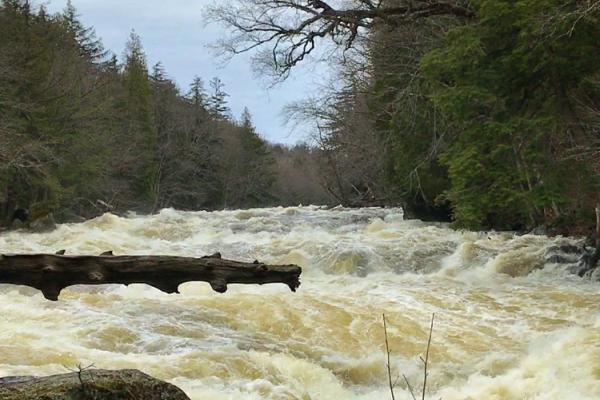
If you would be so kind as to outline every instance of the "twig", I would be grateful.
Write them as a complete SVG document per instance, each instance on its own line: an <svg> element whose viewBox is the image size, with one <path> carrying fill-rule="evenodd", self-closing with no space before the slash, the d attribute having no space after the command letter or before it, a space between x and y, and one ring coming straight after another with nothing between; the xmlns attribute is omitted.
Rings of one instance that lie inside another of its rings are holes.
<svg viewBox="0 0 600 400"><path fill-rule="evenodd" d="M403 376L413 400L416 400L416 395L415 397L414 391L407 378L403 373L402 377Z"/></svg>
<svg viewBox="0 0 600 400"><path fill-rule="evenodd" d="M423 364L423 384L421 400L425 400L425 397L427 385L429 358L435 316L435 312L432 315L426 351L425 358L419 356L419 358ZM387 330L387 323L385 314L383 314L383 320L384 330L387 361L386 368L387 366L388 381L392 400L395 400L394 388L400 376L400 374L393 383L392 378L390 358L391 350L390 352ZM415 392L406 375L402 374L405 382L411 395L413 400L417 400Z"/></svg>
<svg viewBox="0 0 600 400"><path fill-rule="evenodd" d="M93 368L94 368L94 364L91 364L86 367L82 367L81 363L76 365L77 369L73 369L67 368L69 370L76 373L81 386L81 390L82 394L86 394L85 384L82 377L83 372L84 372Z"/></svg>
<svg viewBox="0 0 600 400"><path fill-rule="evenodd" d="M598 203L597 203L595 208L596 220L596 236L595 240L596 250L597 252L600 251L600 202Z"/></svg>
<svg viewBox="0 0 600 400"><path fill-rule="evenodd" d="M428 364L429 354L432 336L433 327L434 323L435 313L433 313L432 316L429 334L428 342L426 350L426 355L424 360L420 357L422 361L424 364L424 374L423 383L422 396L422 400L425 400L425 396L427 383L428 371Z"/></svg>
<svg viewBox="0 0 600 400"><path fill-rule="evenodd" d="M387 331L387 326L385 314L382 314L383 318L384 329L385 341L387 357L387 367L389 386L392 400L395 400L394 387L393 383L392 382L392 378L390 360L390 352Z"/></svg>

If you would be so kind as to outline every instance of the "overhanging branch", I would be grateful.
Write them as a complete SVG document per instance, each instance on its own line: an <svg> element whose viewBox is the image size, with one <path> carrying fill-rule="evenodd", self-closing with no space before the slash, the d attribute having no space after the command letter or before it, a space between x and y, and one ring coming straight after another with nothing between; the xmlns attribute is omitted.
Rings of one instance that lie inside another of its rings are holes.
<svg viewBox="0 0 600 400"><path fill-rule="evenodd" d="M291 69L315 50L317 40L329 38L337 45L347 49L352 47L361 32L367 32L376 24L395 26L418 19L444 15L464 19L469 19L475 16L474 11L462 1L453 0L443 1L425 0L392 2L367 0L353 0L350 4L330 1L310 0L230 0L217 3L208 9L208 18L222 23L230 29L231 36L219 43L220 50L230 55L246 52L271 45L269 66L280 76L287 76ZM340 4L348 5L341 8Z"/></svg>

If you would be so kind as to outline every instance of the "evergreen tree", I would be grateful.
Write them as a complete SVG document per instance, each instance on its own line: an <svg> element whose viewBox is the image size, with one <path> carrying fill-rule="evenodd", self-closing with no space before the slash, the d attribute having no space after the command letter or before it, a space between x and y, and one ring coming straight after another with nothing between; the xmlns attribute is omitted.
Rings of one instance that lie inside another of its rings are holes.
<svg viewBox="0 0 600 400"><path fill-rule="evenodd" d="M554 224L577 217L578 210L592 210L599 186L598 176L583 158L577 159L569 156L569 148L585 146L589 136L583 115L579 114L578 103L582 101L581 91L600 71L598 60L600 29L597 18L578 13L577 4L554 1L525 0L517 3L506 0L476 2L478 22L452 29L443 46L424 57L421 64L431 82L432 98L448 119L455 138L441 159L448 169L452 185L447 194L453 205L455 220L462 226L474 228L489 226L500 228L532 227L542 223ZM588 91L587 95L599 101L598 91Z"/></svg>
<svg viewBox="0 0 600 400"><path fill-rule="evenodd" d="M194 106L198 108L206 108L207 102L207 97L205 88L203 80L199 77L195 76L191 84L190 83L190 88L187 94L187 97Z"/></svg>
<svg viewBox="0 0 600 400"><path fill-rule="evenodd" d="M243 178L237 189L241 191L244 204L255 206L267 203L272 200L271 189L275 179L274 172L274 161L267 147L266 142L259 137L253 124L251 115L247 107L245 107L241 116L240 137L242 152L242 158L239 164L242 169L237 174Z"/></svg>
<svg viewBox="0 0 600 400"><path fill-rule="evenodd" d="M129 122L125 133L131 143L125 162L129 163L136 182L134 186L137 194L150 201L156 201L158 194L157 139L153 121L152 102L146 57L139 37L133 30L126 45L124 69L125 101L125 107L126 117Z"/></svg>
<svg viewBox="0 0 600 400"><path fill-rule="evenodd" d="M210 113L217 119L225 120L229 118L230 114L230 110L227 104L227 98L229 95L224 90L225 85L218 77L214 77L209 83L211 90L210 94L206 102L207 108Z"/></svg>
<svg viewBox="0 0 600 400"><path fill-rule="evenodd" d="M111 54L107 61L103 63L104 70L110 73L116 74L116 73L120 72L120 67L117 55L113 53L114 54Z"/></svg>
<svg viewBox="0 0 600 400"><path fill-rule="evenodd" d="M63 11L62 16L67 32L71 34L78 45L82 56L87 57L93 62L97 62L103 59L107 54L101 42L97 37L94 28L90 27L85 27L80 20L76 9L70 0L68 0L65 8Z"/></svg>
<svg viewBox="0 0 600 400"><path fill-rule="evenodd" d="M368 114L378 137L385 144L383 178L387 191L385 195L399 201L409 216L422 219L449 220L451 216L447 201L442 195L450 186L446 167L437 159L444 149L450 136L445 124L445 118L428 96L427 84L420 71L420 60L425 54L438 46L448 28L456 23L451 20L435 20L423 20L419 24L400 26L395 29L377 29L374 33L370 48L373 75L370 85L359 90L367 93Z"/></svg>
<svg viewBox="0 0 600 400"><path fill-rule="evenodd" d="M153 82L158 83L163 83L167 81L168 79L165 69L162 63L163 62L158 61L152 68L152 73L151 78Z"/></svg>

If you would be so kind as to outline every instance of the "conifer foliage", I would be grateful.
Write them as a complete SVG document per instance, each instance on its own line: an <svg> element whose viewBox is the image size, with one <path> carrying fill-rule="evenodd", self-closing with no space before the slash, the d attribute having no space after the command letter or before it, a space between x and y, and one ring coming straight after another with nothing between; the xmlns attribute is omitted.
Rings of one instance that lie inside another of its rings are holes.
<svg viewBox="0 0 600 400"><path fill-rule="evenodd" d="M82 24L75 8L70 2L61 14L50 16L43 7L35 11L27 0L1 0L0 5L0 165L0 219L7 220L12 209L25 206L38 216L52 211L57 219L67 220L75 216L89 217L108 210L133 210L149 212L165 207L192 209L257 205L265 199L273 199L274 159L269 156L270 148L247 121L238 123L232 119L223 82L214 77L208 94L200 77L193 81L187 94L182 94L160 63L149 69L141 38L132 30L122 58L109 54L96 37L94 30Z"/></svg>
<svg viewBox="0 0 600 400"><path fill-rule="evenodd" d="M337 45L341 53L333 83L309 101L291 108L292 118L313 121L314 132L328 170L327 187L341 202L365 204L374 197L378 204L402 204L409 216L452 221L457 227L475 229L489 228L526 230L541 226L567 233L586 234L595 223L594 209L600 196L600 1L580 0L481 0L465 1L351 0L313 3L266 1L227 1L212 7L212 15L221 19L233 33L226 44L242 43L249 46L236 51L250 51L259 46L265 56L279 55L283 44L289 44L288 58L276 59L271 72L283 77L321 42L314 41L321 26L343 26L321 37ZM302 36L311 44L308 48L283 39Z"/></svg>

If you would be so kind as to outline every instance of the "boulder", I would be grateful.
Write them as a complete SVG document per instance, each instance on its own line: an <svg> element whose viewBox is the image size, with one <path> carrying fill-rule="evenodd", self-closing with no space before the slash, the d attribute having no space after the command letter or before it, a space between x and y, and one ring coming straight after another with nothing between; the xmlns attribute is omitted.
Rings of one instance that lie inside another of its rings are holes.
<svg viewBox="0 0 600 400"><path fill-rule="evenodd" d="M581 277L588 277L592 280L596 281L600 281L600 249L585 249L585 252L580 259L579 264L579 268L577 274Z"/></svg>
<svg viewBox="0 0 600 400"><path fill-rule="evenodd" d="M16 377L0 378L0 399L5 400L135 400L141 399L148 400L190 400L184 392L175 386L151 377L137 370L99 370L91 369L65 374L42 377Z"/></svg>
<svg viewBox="0 0 600 400"><path fill-rule="evenodd" d="M43 233L52 231L57 228L57 226L52 213L51 213L32 221L29 226L31 230L37 233Z"/></svg>
<svg viewBox="0 0 600 400"><path fill-rule="evenodd" d="M591 247L587 247L584 242L580 245L567 244L549 247L546 251L545 258L545 262L549 263L562 264L566 270L581 277L589 278L595 281L600 281L600 250Z"/></svg>

